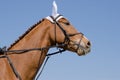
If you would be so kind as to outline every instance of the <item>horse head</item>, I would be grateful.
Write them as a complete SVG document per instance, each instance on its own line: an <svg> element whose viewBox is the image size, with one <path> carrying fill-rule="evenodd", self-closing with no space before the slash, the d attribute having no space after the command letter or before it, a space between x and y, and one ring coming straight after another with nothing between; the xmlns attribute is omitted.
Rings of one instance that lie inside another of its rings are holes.
<svg viewBox="0 0 120 80"><path fill-rule="evenodd" d="M67 50L77 53L80 57L80 55L84 55L88 53L89 51L90 53L91 45L90 41L85 37L86 36L82 33L77 31L73 25L64 17L61 15L57 13L57 6L55 2L53 2L53 9L52 16L45 17L47 18L45 19L49 20L53 27L51 27L50 32L50 38L53 43L54 44L61 45L59 44L64 44L64 46L59 46L62 48L66 50Z"/></svg>

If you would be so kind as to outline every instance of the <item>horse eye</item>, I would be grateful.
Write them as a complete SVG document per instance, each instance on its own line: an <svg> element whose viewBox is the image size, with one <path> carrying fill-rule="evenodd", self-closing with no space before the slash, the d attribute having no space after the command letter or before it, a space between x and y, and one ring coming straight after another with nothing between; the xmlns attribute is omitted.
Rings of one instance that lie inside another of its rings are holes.
<svg viewBox="0 0 120 80"><path fill-rule="evenodd" d="M67 22L63 24L70 25L70 24L71 23Z"/></svg>

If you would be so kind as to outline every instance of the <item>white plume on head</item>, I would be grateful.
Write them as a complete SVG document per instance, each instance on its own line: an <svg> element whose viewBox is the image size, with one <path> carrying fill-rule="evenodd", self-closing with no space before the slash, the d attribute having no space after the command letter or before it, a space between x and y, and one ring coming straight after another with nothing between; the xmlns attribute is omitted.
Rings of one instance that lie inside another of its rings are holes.
<svg viewBox="0 0 120 80"><path fill-rule="evenodd" d="M53 1L53 6L52 11L52 15L55 19L59 14L57 12L57 5L55 1Z"/></svg>
<svg viewBox="0 0 120 80"><path fill-rule="evenodd" d="M55 1L53 1L53 5L52 12L52 16L54 19L57 18L56 21L57 21L62 18L64 17L60 15L60 17L57 11L57 5ZM50 20L53 24L54 22L54 20L49 16L47 16L46 19ZM59 16L59 17L58 18L58 16Z"/></svg>

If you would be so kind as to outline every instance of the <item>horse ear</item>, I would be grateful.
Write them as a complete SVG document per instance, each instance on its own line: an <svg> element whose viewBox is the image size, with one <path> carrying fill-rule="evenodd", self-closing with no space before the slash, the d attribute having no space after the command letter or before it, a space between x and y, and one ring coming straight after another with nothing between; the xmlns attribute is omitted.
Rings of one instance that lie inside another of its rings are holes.
<svg viewBox="0 0 120 80"><path fill-rule="evenodd" d="M52 15L55 19L59 14L57 12L57 5L55 1L53 1L53 6L52 11Z"/></svg>

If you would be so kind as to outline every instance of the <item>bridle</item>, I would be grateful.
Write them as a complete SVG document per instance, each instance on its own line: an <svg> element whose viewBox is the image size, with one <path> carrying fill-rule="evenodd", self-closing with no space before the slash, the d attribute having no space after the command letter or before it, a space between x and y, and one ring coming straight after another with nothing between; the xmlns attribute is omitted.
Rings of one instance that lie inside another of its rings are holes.
<svg viewBox="0 0 120 80"><path fill-rule="evenodd" d="M74 45L77 45L78 46L76 50L78 50L80 46L83 50L84 52L84 48L80 45L83 35L82 33L81 33L68 34L63 28L60 24L61 23L58 23L57 19L61 17L63 15L59 15L55 18L52 16L48 16L54 21L55 29L55 43L57 43L56 38L56 26L58 26L61 30L65 36L65 38L63 42L59 44L55 44L54 46L51 46L40 48L24 49L20 50L7 50L6 47L2 48L0 48L0 58L7 58L9 65L10 63L11 68L13 71L18 80L22 80L21 76L19 74L13 64L9 56L7 55L14 54L21 54L31 51L35 51L36 50L41 51L51 48L55 47L60 48L57 50L60 50L52 53L48 53L47 56L46 54L47 58L45 61L45 63L44 63L40 73L36 79L37 80L38 78L41 74L43 70L45 65L47 62L48 58L52 55L53 55L64 52L65 50L66 49L62 49L59 47L64 47L68 45L70 41L74 43ZM81 38L79 42L79 44L76 44L74 41L70 40L70 37L77 35L78 35L81 34L82 37Z"/></svg>
<svg viewBox="0 0 120 80"><path fill-rule="evenodd" d="M84 35L83 33L79 32L80 33L69 34L66 32L62 26L63 25L60 25L59 21L58 23L58 18L62 16L63 15L59 15L55 18L52 16L49 17L53 20L55 27L55 32L54 30L55 34L54 32L55 36L55 43L57 43L56 38L56 32L57 34L56 29L56 25L60 28L63 33L65 37L63 42L60 44L64 44L68 45L70 43L68 42L72 42L74 45L78 45L77 46L76 52L79 48L83 48L82 49L84 52L85 54L85 50L80 44L82 39ZM79 41L79 44L78 44L70 39L70 37L72 37L76 35L81 35L81 37Z"/></svg>

